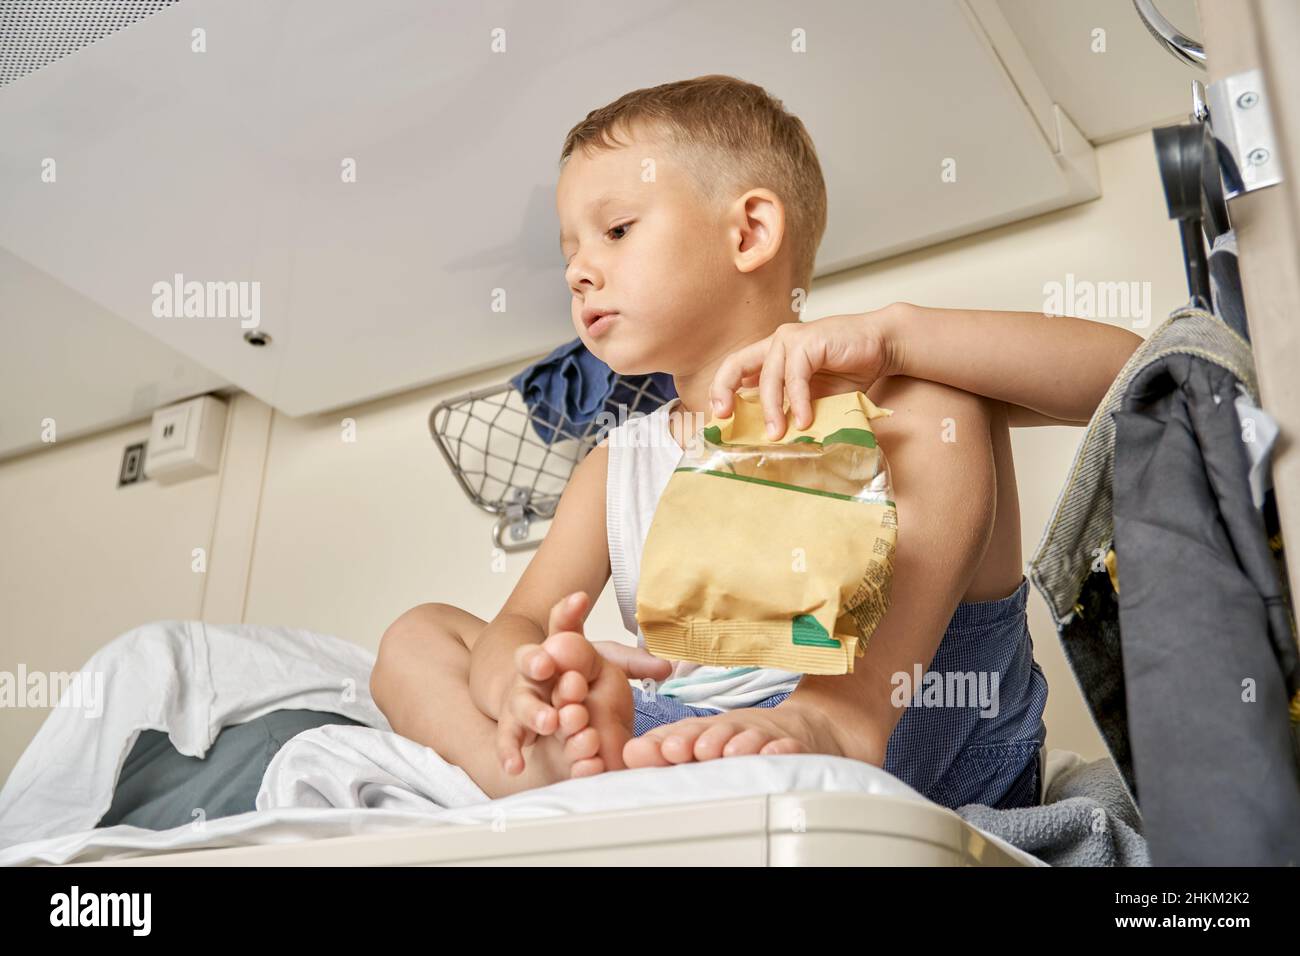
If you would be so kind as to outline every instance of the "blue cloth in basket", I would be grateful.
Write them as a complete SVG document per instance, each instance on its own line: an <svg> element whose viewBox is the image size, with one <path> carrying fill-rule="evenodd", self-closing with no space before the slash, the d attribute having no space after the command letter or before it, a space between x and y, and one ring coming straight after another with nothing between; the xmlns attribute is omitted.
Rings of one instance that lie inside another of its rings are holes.
<svg viewBox="0 0 1300 956"><path fill-rule="evenodd" d="M634 411L647 413L677 395L671 376L666 373L621 377L587 349L579 337L552 350L549 355L519 373L509 381L521 395L530 412L534 431L543 442L549 444L557 438L577 438L607 406L618 416L620 404L627 406L628 416ZM641 395L637 394L647 379L651 380Z"/></svg>

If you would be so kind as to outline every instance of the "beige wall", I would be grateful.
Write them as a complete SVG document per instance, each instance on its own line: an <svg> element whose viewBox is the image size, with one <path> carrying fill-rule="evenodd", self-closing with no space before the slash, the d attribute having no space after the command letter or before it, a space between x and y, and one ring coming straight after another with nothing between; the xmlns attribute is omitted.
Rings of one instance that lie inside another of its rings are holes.
<svg viewBox="0 0 1300 956"><path fill-rule="evenodd" d="M290 625L335 634L374 649L386 625L404 609L422 601L446 601L489 619L504 601L534 551L492 562L491 518L466 500L428 435L427 416L437 400L507 379L520 363L334 413L291 420L243 394L232 402L222 474L167 488L150 483L119 490L113 487L123 446L147 436L145 423L58 445L0 465L0 670L74 669L96 648L123 631L151 619L180 617ZM867 310L901 299L934 306L1042 310L1044 283L1066 279L1151 282L1154 323L1186 299L1176 232L1165 213L1149 133L1099 148L1104 199L820 280L810 301L810 317ZM1021 429L1014 433L1025 559L1030 558L1083 430L1063 428ZM1093 757L1105 754L1061 653L1042 599L1031 589L1030 620L1038 657L1051 685L1047 717L1050 745ZM0 775L6 773L42 719L39 710L0 712ZM588 618L591 637L628 640L609 586ZM211 548L207 574L191 571L191 548ZM343 418L355 420L355 441L344 441Z"/></svg>

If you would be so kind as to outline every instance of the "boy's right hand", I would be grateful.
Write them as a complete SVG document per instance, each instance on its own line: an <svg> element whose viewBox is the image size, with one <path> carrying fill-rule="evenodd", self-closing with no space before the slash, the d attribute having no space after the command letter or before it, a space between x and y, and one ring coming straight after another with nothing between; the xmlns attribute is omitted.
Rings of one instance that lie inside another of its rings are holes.
<svg viewBox="0 0 1300 956"><path fill-rule="evenodd" d="M770 440L779 440L787 432L787 401L795 428L806 429L813 423L812 403L815 399L851 391L866 391L880 378L901 373L893 329L904 322L905 310L912 308L906 303L897 303L869 313L832 316L815 320L785 322L767 337L728 354L716 370L709 391L713 415L723 418L732 414L736 389L757 385Z"/></svg>

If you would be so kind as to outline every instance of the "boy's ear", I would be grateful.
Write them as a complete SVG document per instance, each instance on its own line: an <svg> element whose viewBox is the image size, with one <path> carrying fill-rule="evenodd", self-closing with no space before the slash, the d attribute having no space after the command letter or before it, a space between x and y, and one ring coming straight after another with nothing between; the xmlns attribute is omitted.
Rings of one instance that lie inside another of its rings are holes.
<svg viewBox="0 0 1300 956"><path fill-rule="evenodd" d="M783 240L785 219L784 208L778 196L770 190L762 187L749 190L736 201L734 222L732 227L735 241L733 257L737 268L742 272L752 272L776 258Z"/></svg>

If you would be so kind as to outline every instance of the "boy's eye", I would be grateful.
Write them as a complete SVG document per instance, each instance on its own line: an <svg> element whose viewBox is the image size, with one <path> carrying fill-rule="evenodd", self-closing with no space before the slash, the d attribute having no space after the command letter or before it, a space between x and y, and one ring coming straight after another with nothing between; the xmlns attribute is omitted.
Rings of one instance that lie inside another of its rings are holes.
<svg viewBox="0 0 1300 956"><path fill-rule="evenodd" d="M606 235L616 239L620 238L627 233L625 232L617 236L611 235L618 230L628 230L634 222L629 222L614 226L607 230ZM572 260L572 256L565 258L565 268L567 269Z"/></svg>

